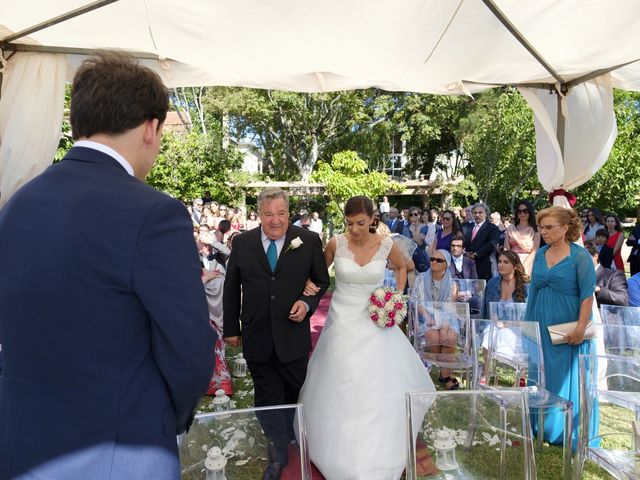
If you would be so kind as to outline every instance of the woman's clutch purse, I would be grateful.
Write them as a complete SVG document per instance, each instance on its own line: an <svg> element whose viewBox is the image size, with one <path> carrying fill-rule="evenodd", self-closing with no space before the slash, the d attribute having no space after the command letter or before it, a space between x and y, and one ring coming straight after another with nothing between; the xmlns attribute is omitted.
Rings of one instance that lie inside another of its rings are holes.
<svg viewBox="0 0 640 480"><path fill-rule="evenodd" d="M576 321L552 325L547 327L552 344L555 345L563 344L567 343L566 335L572 332L577 326L577 321ZM596 334L595 328L592 322L590 320L587 324L584 335L584 340L595 338Z"/></svg>

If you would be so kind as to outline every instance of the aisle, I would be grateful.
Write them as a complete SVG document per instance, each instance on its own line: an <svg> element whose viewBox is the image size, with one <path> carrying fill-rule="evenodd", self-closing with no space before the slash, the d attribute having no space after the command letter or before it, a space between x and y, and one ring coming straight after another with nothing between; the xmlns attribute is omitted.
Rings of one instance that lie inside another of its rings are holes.
<svg viewBox="0 0 640 480"><path fill-rule="evenodd" d="M312 348L314 349L326 320L332 296L332 292L327 292L320 301L319 305L310 320Z"/></svg>

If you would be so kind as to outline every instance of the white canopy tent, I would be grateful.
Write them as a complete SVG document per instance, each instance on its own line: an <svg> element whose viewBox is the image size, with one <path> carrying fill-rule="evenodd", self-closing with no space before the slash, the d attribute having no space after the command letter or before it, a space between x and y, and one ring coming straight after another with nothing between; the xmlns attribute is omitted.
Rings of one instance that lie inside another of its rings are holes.
<svg viewBox="0 0 640 480"><path fill-rule="evenodd" d="M587 180L606 161L617 132L613 113L612 87L640 91L640 0L404 0L400 1L380 0L188 0L102 0L86 5L87 0L0 0L0 48L4 57L0 109L0 202L5 202L18 187L45 168L54 154L61 126L64 79L70 79L79 63L95 49L116 48L131 52L160 74L168 86L209 85L241 86L311 92L374 87L391 90L447 94L470 94L501 85L518 85L536 114L539 177L545 189L574 188Z"/></svg>

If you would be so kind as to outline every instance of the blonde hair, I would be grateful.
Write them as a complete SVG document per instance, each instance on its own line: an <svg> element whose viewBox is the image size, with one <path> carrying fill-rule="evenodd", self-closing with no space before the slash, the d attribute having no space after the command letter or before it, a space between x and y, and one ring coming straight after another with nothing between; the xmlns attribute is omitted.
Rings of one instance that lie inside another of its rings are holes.
<svg viewBox="0 0 640 480"><path fill-rule="evenodd" d="M537 213L536 218L537 224L540 225L543 219L550 216L557 218L561 225L567 225L568 229L565 235L565 241L574 242L581 238L582 226L580 219L574 210L557 206L553 206L544 209Z"/></svg>

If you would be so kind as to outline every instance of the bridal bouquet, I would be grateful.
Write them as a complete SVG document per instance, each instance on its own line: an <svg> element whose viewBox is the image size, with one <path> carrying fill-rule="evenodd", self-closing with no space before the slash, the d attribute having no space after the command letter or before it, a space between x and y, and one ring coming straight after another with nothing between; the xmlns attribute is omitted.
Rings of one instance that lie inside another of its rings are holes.
<svg viewBox="0 0 640 480"><path fill-rule="evenodd" d="M371 319L379 328L391 327L402 323L407 314L407 304L406 297L399 292L388 288L378 288L371 294L369 309Z"/></svg>

